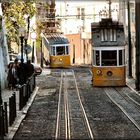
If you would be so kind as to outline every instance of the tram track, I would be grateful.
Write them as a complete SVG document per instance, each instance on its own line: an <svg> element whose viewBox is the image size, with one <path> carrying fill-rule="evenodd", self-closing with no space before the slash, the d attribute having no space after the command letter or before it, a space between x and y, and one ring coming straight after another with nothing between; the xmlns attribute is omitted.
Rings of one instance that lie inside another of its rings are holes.
<svg viewBox="0 0 140 140"><path fill-rule="evenodd" d="M140 104L127 94L124 92L119 89L121 88L105 88L105 90L106 94L115 105L121 110L134 125L140 132L140 118L139 120L140 114Z"/></svg>
<svg viewBox="0 0 140 140"><path fill-rule="evenodd" d="M78 86L75 75L73 70L62 70L61 73L61 77L59 93L58 110L57 114L57 118L55 134L55 139L86 139L94 139L93 136L92 130L91 130L89 122L87 117L86 112L83 105L80 97L80 93L78 87Z"/></svg>

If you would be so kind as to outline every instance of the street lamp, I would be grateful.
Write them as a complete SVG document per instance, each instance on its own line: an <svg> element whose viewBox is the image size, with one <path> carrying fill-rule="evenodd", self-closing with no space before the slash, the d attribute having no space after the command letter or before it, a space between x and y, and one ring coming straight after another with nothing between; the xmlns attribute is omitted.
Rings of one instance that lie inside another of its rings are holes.
<svg viewBox="0 0 140 140"><path fill-rule="evenodd" d="M25 35L25 29L22 27L20 27L19 30L19 35L21 43L21 63L22 65L24 61L23 56L23 43Z"/></svg>
<svg viewBox="0 0 140 140"><path fill-rule="evenodd" d="M27 43L28 37L28 33L26 32L24 40L25 40L25 49L26 59L28 62L28 56L27 49L28 49L27 46L28 48Z"/></svg>
<svg viewBox="0 0 140 140"><path fill-rule="evenodd" d="M21 43L21 63L19 69L19 82L21 85L25 83L26 81L26 75L25 64L22 62L24 62L23 55L23 46L24 48L23 43L25 35L25 33L26 33L24 28L22 27L20 27L19 30L19 35Z"/></svg>
<svg viewBox="0 0 140 140"><path fill-rule="evenodd" d="M36 38L36 34L37 33L33 32L31 34L31 39L33 40L32 53L32 63L34 63L34 45Z"/></svg>

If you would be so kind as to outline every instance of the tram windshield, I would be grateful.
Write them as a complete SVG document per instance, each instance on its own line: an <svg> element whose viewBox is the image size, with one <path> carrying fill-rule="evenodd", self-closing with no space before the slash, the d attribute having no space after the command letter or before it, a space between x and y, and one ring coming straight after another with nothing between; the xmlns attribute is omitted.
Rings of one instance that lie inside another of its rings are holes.
<svg viewBox="0 0 140 140"><path fill-rule="evenodd" d="M102 66L117 66L117 51L116 50L114 51L108 51L104 50L106 51L102 51L101 55L102 57Z"/></svg>
<svg viewBox="0 0 140 140"><path fill-rule="evenodd" d="M68 46L52 46L52 55L68 55L69 53L69 51Z"/></svg>
<svg viewBox="0 0 140 140"><path fill-rule="evenodd" d="M93 60L94 64L94 65L99 66L119 66L124 65L124 50L94 50L94 59L93 57L94 61Z"/></svg>
<svg viewBox="0 0 140 140"><path fill-rule="evenodd" d="M56 55L64 55L65 53L65 46L60 46L56 47Z"/></svg>

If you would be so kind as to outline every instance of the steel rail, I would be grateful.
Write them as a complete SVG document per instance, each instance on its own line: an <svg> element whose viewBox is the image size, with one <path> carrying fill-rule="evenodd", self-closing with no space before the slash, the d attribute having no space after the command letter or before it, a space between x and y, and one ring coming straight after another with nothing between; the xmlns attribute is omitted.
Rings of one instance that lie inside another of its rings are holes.
<svg viewBox="0 0 140 140"><path fill-rule="evenodd" d="M65 79L64 86L64 99L65 113L65 131L66 139L70 139L70 120L69 111L70 113L69 108L68 94L67 87L68 89L68 86L67 77L66 79L67 76L65 71L65 78L64 81Z"/></svg>
<svg viewBox="0 0 140 140"><path fill-rule="evenodd" d="M60 83L59 94L58 107L57 117L56 128L55 135L55 139L58 139L59 123L61 122L59 122L60 120L60 110L61 100L62 88L63 74L61 70L61 78Z"/></svg>
<svg viewBox="0 0 140 140"><path fill-rule="evenodd" d="M68 87L67 77L66 79L67 76L65 71L65 84L64 82L65 86L64 84L65 90L65 92L64 92L66 107L65 105L66 109L66 112L65 117L67 118L65 122L66 124L67 129L66 127L66 132L67 136L66 134L66 139L70 139L70 132L71 134L70 127L70 115L69 111L70 113L69 109L69 105L68 94L68 89L67 91Z"/></svg>
<svg viewBox="0 0 140 140"><path fill-rule="evenodd" d="M140 127L138 123L126 112L126 110L113 99L105 89L106 96L107 95L112 102L124 113L129 120L133 123L136 128L140 131ZM117 91L116 90L116 92L117 92Z"/></svg>
<svg viewBox="0 0 140 140"><path fill-rule="evenodd" d="M80 103L80 107L81 105L82 110L86 123L89 133L91 139L94 139L92 131L87 117L84 107L81 100L80 94L77 83L76 78L74 72L74 70L72 70L73 75L76 87L76 89L78 97Z"/></svg>
<svg viewBox="0 0 140 140"><path fill-rule="evenodd" d="M139 103L133 99L133 98L128 95L123 91L122 91L125 95L137 105L140 106L140 103ZM126 98L121 95L121 94L117 89L117 93L118 91L123 98ZM134 92L134 93L138 95L138 96L140 96L140 95L139 95L138 94ZM139 109L138 110L140 113ZM116 89L115 88L115 90L116 90Z"/></svg>

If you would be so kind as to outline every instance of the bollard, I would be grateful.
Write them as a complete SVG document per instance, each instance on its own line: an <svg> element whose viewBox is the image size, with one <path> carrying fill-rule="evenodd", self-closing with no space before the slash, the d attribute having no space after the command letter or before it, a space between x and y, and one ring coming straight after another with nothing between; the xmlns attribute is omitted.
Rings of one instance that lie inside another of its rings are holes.
<svg viewBox="0 0 140 140"><path fill-rule="evenodd" d="M4 140L4 123L3 110L3 106L1 104L0 109L0 140Z"/></svg>
<svg viewBox="0 0 140 140"><path fill-rule="evenodd" d="M23 86L21 86L19 90L19 109L20 111L23 107Z"/></svg>
<svg viewBox="0 0 140 140"><path fill-rule="evenodd" d="M12 109L12 97L10 97L9 100L9 125L11 126L13 122L13 118Z"/></svg>
<svg viewBox="0 0 140 140"><path fill-rule="evenodd" d="M17 115L16 112L16 96L15 91L13 95L12 94L13 102L13 115L14 121Z"/></svg>
<svg viewBox="0 0 140 140"><path fill-rule="evenodd" d="M7 108L7 102L4 102L4 124L5 128L4 126L5 130L5 133L8 133L8 121Z"/></svg>

